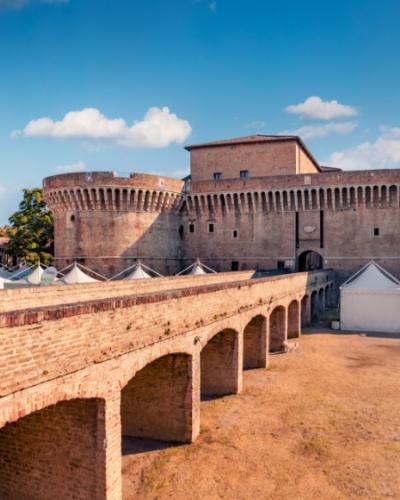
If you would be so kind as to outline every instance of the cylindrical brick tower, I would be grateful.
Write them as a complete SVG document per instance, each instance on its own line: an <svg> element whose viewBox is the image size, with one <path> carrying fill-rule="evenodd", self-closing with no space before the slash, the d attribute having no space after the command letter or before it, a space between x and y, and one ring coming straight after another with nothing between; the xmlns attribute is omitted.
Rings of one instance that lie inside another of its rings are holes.
<svg viewBox="0 0 400 500"><path fill-rule="evenodd" d="M59 269L77 260L98 272L110 277L132 264L139 259L162 274L171 274L180 269L181 252L180 248L181 220L180 211L182 200L183 181L159 176L133 173L128 177L118 177L114 172L95 172L57 175L44 179L43 184L46 202L54 214L55 224L55 250L56 264Z"/></svg>

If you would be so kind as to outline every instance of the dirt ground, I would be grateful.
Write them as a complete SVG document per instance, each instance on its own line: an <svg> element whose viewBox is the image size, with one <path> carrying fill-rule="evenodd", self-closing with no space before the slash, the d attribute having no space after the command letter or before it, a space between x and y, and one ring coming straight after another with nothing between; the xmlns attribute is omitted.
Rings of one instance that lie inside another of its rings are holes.
<svg viewBox="0 0 400 500"><path fill-rule="evenodd" d="M328 332L303 335L299 349L288 354L272 356L269 369L245 371L243 393L201 403L201 434L195 443L188 445L159 446L146 442L125 443L123 462L123 499L160 499L319 499L400 499L400 339ZM150 451L134 453L141 447Z"/></svg>

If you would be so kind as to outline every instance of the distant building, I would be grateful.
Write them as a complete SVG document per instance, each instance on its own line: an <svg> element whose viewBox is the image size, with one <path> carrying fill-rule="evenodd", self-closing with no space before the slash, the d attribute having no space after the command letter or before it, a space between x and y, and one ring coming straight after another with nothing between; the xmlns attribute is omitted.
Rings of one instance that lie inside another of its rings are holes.
<svg viewBox="0 0 400 500"><path fill-rule="evenodd" d="M206 264L219 271L255 268L261 270L274 269L303 270L323 268L335 268L341 281L372 259L400 277L400 212L399 207L400 169L343 171L320 165L298 136L254 135L246 137L187 146L191 159L191 175L182 181L165 177L133 173L127 179L110 172L78 173L53 176L44 180L46 200L55 217L55 249L58 266L64 266L78 258L101 273L112 275L138 259L162 273L174 273L199 258Z"/></svg>

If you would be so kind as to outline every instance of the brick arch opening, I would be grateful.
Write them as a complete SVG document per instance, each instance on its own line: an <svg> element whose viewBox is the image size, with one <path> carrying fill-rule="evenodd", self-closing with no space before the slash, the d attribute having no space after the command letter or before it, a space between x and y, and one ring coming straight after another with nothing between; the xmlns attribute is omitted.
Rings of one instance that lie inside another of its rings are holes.
<svg viewBox="0 0 400 500"><path fill-rule="evenodd" d="M43 500L58 498L62 499L104 497L105 493L105 449L104 445L105 433L105 404L103 399L88 398L63 401L27 415L14 422L7 424L0 429L0 498L35 498Z"/></svg>
<svg viewBox="0 0 400 500"><path fill-rule="evenodd" d="M289 304L288 309L287 319L288 325L288 330L287 334L288 338L296 338L300 336L300 317L299 302L296 300L294 300Z"/></svg>
<svg viewBox="0 0 400 500"><path fill-rule="evenodd" d="M201 396L218 396L240 392L242 367L239 362L240 354L238 332L232 329L224 329L211 338L202 350L200 355L201 373Z"/></svg>
<svg viewBox="0 0 400 500"><path fill-rule="evenodd" d="M315 290L314 290L311 295L311 322L317 321L318 319L319 312L318 299L318 292Z"/></svg>
<svg viewBox="0 0 400 500"><path fill-rule="evenodd" d="M312 250L308 250L301 253L298 258L298 268L299 272L303 272L317 270L323 268L323 260L320 254Z"/></svg>
<svg viewBox="0 0 400 500"><path fill-rule="evenodd" d="M272 312L269 319L270 327L270 335L269 333L270 344L269 348L270 352L276 352L282 350L283 343L286 339L286 314L284 306L277 306Z"/></svg>
<svg viewBox="0 0 400 500"><path fill-rule="evenodd" d="M123 437L138 438L147 438L164 441L192 442L193 436L193 405L195 401L194 393L195 387L193 375L193 363L192 356L182 353L165 355L150 363L136 373L134 377L125 385L121 392L121 428Z"/></svg>
<svg viewBox="0 0 400 500"><path fill-rule="evenodd" d="M324 290L324 301L325 307L329 307L330 305L330 287L328 286L326 286Z"/></svg>
<svg viewBox="0 0 400 500"><path fill-rule="evenodd" d="M309 326L310 322L310 299L308 295L306 295L302 298L301 303L301 327L305 327Z"/></svg>
<svg viewBox="0 0 400 500"><path fill-rule="evenodd" d="M257 315L248 323L244 329L243 338L243 369L264 368L267 366L268 346L267 321L263 315Z"/></svg>
<svg viewBox="0 0 400 500"><path fill-rule="evenodd" d="M325 309L325 299L324 290L325 289L321 288L318 293L318 305L319 313L322 313Z"/></svg>

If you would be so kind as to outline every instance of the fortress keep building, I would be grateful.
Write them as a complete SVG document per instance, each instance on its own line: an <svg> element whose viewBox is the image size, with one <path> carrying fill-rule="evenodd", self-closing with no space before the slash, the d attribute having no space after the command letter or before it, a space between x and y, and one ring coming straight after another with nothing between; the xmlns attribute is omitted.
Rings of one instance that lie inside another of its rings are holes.
<svg viewBox="0 0 400 500"><path fill-rule="evenodd" d="M59 268L77 260L110 277L139 259L163 274L174 274L197 258L218 271L254 269L264 270L271 269L306 270L322 268L334 268L340 281L373 258L400 278L400 212L399 207L400 169L345 171L320 165L298 136L253 135L234 139L187 146L191 156L191 172L188 178L181 180L158 176L133 173L128 177L119 177L111 172L76 173L52 176L44 180L46 200L55 217L55 243L57 264Z"/></svg>

